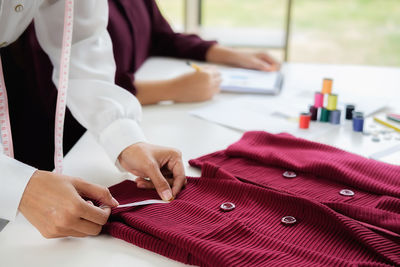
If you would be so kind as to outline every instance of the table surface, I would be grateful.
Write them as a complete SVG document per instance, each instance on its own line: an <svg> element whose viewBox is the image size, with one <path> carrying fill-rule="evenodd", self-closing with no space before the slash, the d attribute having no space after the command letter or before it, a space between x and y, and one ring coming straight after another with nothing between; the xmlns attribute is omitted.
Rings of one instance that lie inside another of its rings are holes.
<svg viewBox="0 0 400 267"><path fill-rule="evenodd" d="M76 238L69 238L50 240L44 239L36 229L20 214L15 221L8 224L0 233L0 265L5 266L130 266L185 266L180 263L143 249L121 240L104 235L80 239ZM239 96L238 95L222 93L210 101L201 103L181 104L164 103L144 107L142 126L149 142L180 149L183 154L187 176L197 176L201 173L187 164L188 160L226 147L241 138L242 132L231 129L191 116L188 112L196 108L205 106L218 101L225 101ZM304 91L315 91L320 89L323 76L334 78L334 87L353 92L358 95L387 97L389 101L389 107L394 108L400 103L400 68L374 67L339 65L301 64L290 63L283 66L285 81L281 96L291 95ZM107 186L114 184L131 177L131 175L119 173L90 134L86 133L68 154L65 158L65 174L80 177ZM366 156L392 145L394 141L383 143L375 143L361 134L352 132L350 126L346 125L326 135L315 138L316 141L336 146ZM182 61L156 58L150 60L139 70L138 79L160 79L169 78L191 70L186 68Z"/></svg>

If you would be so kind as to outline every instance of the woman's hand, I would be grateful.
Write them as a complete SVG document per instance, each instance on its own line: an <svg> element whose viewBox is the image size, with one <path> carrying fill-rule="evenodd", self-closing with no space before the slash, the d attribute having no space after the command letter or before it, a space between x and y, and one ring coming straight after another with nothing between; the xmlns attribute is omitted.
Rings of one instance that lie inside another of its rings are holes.
<svg viewBox="0 0 400 267"><path fill-rule="evenodd" d="M190 102L197 102L209 100L220 91L221 76L215 67L202 67L200 71L192 72L169 80L157 81L135 81L135 87L137 88L137 92L136 96L142 105L155 104L161 101Z"/></svg>
<svg viewBox="0 0 400 267"><path fill-rule="evenodd" d="M203 67L198 71L183 75L174 79L171 91L172 100L176 102L196 102L205 101L210 99L216 94L220 91L220 86L222 81L221 76L218 70L214 67Z"/></svg>
<svg viewBox="0 0 400 267"><path fill-rule="evenodd" d="M90 183L78 178L75 178L44 171L35 171L26 187L19 206L19 210L31 224L35 226L44 237L51 238L71 236L76 237L82 237L99 234L104 224L106 223L111 211L110 208L100 208L95 206L89 201L85 201L82 196L98 200L109 207L114 207L119 204L111 195L108 189L105 187Z"/></svg>
<svg viewBox="0 0 400 267"><path fill-rule="evenodd" d="M174 149L140 142L132 145L128 147L120 154L119 159L120 164L126 171L130 172L140 177L136 179L137 186L140 188L151 189L155 188L162 199L166 201L172 201L186 183L186 178L182 161L181 153ZM149 178L150 180L146 180L145 178Z"/></svg>
<svg viewBox="0 0 400 267"><path fill-rule="evenodd" d="M213 45L207 53L206 58L208 62L229 65L242 68L253 69L263 71L276 71L280 69L280 64L276 60L266 53L260 52L250 52L240 51L218 45Z"/></svg>

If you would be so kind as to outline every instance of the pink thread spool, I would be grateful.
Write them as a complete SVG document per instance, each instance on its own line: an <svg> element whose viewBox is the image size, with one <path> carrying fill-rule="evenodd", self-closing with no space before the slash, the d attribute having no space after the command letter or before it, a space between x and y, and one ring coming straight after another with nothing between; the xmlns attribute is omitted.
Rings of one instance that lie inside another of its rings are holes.
<svg viewBox="0 0 400 267"><path fill-rule="evenodd" d="M318 108L323 107L324 98L324 94L320 93L321 92L316 92L315 95L315 102L314 106Z"/></svg>

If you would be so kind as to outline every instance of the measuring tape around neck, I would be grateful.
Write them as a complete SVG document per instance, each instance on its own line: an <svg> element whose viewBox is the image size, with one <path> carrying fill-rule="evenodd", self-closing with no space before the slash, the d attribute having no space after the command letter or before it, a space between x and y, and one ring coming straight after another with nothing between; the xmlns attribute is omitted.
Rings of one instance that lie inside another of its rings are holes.
<svg viewBox="0 0 400 267"><path fill-rule="evenodd" d="M55 147L54 160L56 173L62 173L63 157L63 135L64 121L66 106L67 93L69 74L69 63L71 51L73 26L73 12L74 0L66 0L65 3L63 36L62 43L59 77L57 103L55 121ZM7 94L4 79L2 66L0 57L0 127L4 153L8 156L14 158L10 121L9 116Z"/></svg>

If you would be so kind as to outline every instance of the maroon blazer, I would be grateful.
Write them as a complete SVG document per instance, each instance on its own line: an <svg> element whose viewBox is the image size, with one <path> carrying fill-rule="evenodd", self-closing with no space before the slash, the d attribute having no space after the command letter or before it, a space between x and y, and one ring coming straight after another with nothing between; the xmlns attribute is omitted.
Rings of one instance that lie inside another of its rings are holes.
<svg viewBox="0 0 400 267"><path fill-rule="evenodd" d="M275 135L264 132L247 132L239 141L225 149L190 161L190 165L202 168L201 178L188 178L188 184L172 203L126 208L114 208L103 232L184 263L204 266L400 266L400 166L387 164L349 153L333 147L282 134ZM150 199L159 198L155 191L138 189L133 181L126 181L109 188L111 193L122 204Z"/></svg>
<svg viewBox="0 0 400 267"><path fill-rule="evenodd" d="M30 25L21 37L13 44L0 50L3 62L5 79L8 91L10 115L14 146L15 158L32 166L45 170L51 170L55 167L53 163L54 139L54 122L57 90L51 79L53 67L48 57L41 48L37 40L33 25ZM204 60L206 52L215 42L204 41L195 35L188 35L175 33L160 12L154 0L109 0L109 21L108 30L112 39L117 69L115 78L116 84L135 94L136 90L133 85L135 72L149 56L164 56ZM86 130L72 117L68 110L65 117L64 150L67 153Z"/></svg>

